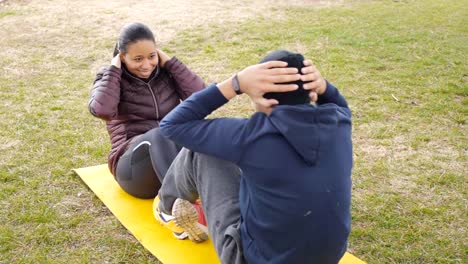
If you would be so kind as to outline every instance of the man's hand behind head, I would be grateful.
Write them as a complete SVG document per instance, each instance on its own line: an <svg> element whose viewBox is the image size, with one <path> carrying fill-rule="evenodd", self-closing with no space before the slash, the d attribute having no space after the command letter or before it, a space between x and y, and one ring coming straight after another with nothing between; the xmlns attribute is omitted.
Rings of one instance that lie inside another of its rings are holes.
<svg viewBox="0 0 468 264"><path fill-rule="evenodd" d="M270 108L273 106L278 104L278 101L273 99L267 99L263 97L264 94L270 92L286 92L295 90L299 87L294 84L281 84L283 83L292 82L300 80L301 76L296 68L288 68L286 62L278 61L270 61L263 63L250 66L242 70L238 75L241 91L247 94L256 105L260 105L263 107Z"/></svg>
<svg viewBox="0 0 468 264"><path fill-rule="evenodd" d="M314 97L317 98L317 95L322 95L326 90L326 82L324 78L322 77L320 72L310 60L305 60L304 62L305 68L304 66L301 70L302 75L301 76L301 80L306 83L302 86L305 90L309 90L310 92L311 100L313 96ZM313 100L311 101L316 101L317 99Z"/></svg>

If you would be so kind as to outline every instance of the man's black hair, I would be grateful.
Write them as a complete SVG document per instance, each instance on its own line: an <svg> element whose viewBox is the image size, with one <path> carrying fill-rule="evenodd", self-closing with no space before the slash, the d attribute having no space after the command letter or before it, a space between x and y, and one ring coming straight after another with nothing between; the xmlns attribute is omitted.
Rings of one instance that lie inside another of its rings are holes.
<svg viewBox="0 0 468 264"><path fill-rule="evenodd" d="M268 99L276 99L279 103L279 105L288 105L309 104L310 102L309 91L304 90L303 86L304 82L302 80L298 80L298 81L286 83L287 84L297 84L299 88L296 90L288 92L272 92L264 94L264 97ZM288 67L294 67L298 69L299 73L301 73L301 70L304 66L303 62L304 60L304 55L297 53L293 53L289 51L285 50L279 50L268 53L260 62L261 63L272 61L283 61L288 63Z"/></svg>

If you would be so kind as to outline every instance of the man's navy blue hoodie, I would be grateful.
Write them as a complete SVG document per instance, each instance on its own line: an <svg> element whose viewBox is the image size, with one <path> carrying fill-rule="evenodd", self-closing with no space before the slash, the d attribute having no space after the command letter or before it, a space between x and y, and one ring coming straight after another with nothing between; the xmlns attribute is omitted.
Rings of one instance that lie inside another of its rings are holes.
<svg viewBox="0 0 468 264"><path fill-rule="evenodd" d="M244 256L248 263L288 264L301 263L337 263L346 251L350 225L351 173L352 165L351 116L346 100L333 85L328 82L326 92L318 98L317 105L276 106L269 116L258 111L248 119L232 118L204 119L228 101L214 85L194 94L182 103L162 120L160 127L163 135L189 149L194 151L212 155L238 164L242 171L240 191L241 233Z"/></svg>

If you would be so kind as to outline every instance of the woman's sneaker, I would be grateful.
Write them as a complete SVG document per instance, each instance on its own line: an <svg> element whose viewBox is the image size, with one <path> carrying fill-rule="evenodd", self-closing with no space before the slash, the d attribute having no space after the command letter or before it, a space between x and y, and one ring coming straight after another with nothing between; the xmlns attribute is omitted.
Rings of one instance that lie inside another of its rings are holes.
<svg viewBox="0 0 468 264"><path fill-rule="evenodd" d="M172 215L165 214L159 210L159 200L158 196L154 199L153 208L153 212L155 217L162 225L171 230L176 238L181 239L186 239L187 237L194 242L198 243L204 241L208 239L207 228L203 225L199 223L199 215L195 206L195 205L185 200L178 198L174 203L172 211Z"/></svg>

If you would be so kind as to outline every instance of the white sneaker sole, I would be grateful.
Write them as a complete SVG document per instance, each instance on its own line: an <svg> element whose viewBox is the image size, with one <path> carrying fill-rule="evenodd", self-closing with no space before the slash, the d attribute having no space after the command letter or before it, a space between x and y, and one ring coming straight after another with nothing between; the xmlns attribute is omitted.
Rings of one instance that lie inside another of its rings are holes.
<svg viewBox="0 0 468 264"><path fill-rule="evenodd" d="M199 243L207 240L208 238L207 232L199 226L198 221L198 214L196 210L193 205L189 202L185 200L181 199L176 199L173 205L172 214L174 218L174 222L177 226L181 228L187 233L190 240L194 242Z"/></svg>

